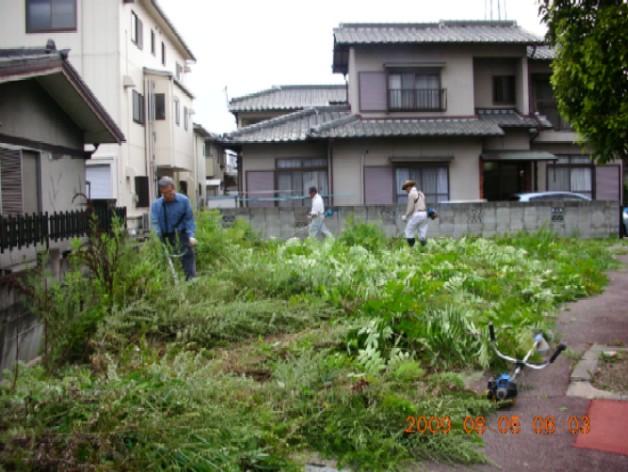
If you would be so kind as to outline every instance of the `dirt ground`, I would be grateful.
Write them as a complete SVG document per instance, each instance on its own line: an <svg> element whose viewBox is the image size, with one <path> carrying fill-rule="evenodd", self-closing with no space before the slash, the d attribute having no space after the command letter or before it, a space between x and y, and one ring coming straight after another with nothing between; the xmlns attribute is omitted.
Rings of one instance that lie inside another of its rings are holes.
<svg viewBox="0 0 628 472"><path fill-rule="evenodd" d="M615 351L617 355L613 357L603 356L599 362L591 383L595 387L601 390L609 391L623 395L628 395L628 351Z"/></svg>

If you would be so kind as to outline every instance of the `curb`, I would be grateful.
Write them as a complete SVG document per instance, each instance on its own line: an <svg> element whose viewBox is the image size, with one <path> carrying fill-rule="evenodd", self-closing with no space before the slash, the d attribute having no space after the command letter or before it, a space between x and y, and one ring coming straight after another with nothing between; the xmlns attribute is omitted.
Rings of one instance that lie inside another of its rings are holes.
<svg viewBox="0 0 628 472"><path fill-rule="evenodd" d="M601 399L628 400L628 395L623 395L608 391L598 389L591 384L592 379L599 362L599 357L602 352L611 349L607 346L598 344L594 344L585 352L582 358L577 364L571 374L570 379L570 383L567 390L566 395L572 397L578 397L588 399ZM628 354L628 349L624 348L617 348L613 347L612 350Z"/></svg>

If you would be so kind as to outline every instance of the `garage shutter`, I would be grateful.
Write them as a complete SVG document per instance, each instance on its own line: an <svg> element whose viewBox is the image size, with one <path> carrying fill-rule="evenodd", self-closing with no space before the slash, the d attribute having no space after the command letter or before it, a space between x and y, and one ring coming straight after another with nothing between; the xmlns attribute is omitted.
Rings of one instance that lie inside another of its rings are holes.
<svg viewBox="0 0 628 472"><path fill-rule="evenodd" d="M1 202L1 212L3 215L16 214L23 214L22 184L22 177L21 154L19 150L0 147L0 174L1 190L0 194Z"/></svg>
<svg viewBox="0 0 628 472"><path fill-rule="evenodd" d="M365 189L364 201L366 205L385 204L393 204L393 167L365 167L364 171Z"/></svg>
<svg viewBox="0 0 628 472"><path fill-rule="evenodd" d="M620 167L617 165L610 165L606 166L602 166L596 167L596 200L606 200L619 201L621 195L620 190L621 179L620 178Z"/></svg>
<svg viewBox="0 0 628 472"><path fill-rule="evenodd" d="M92 199L108 199L112 198L112 190L111 167L109 164L99 165L90 165L86 167L86 179L89 183L90 193L89 197Z"/></svg>

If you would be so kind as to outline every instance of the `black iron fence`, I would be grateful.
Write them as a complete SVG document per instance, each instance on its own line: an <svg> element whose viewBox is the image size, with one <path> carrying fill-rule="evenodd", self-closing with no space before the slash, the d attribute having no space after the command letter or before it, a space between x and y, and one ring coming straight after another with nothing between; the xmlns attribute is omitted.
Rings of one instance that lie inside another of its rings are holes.
<svg viewBox="0 0 628 472"><path fill-rule="evenodd" d="M51 240L56 241L87 235L93 218L98 230L110 232L115 218L121 219L122 226L126 227L126 207L119 207L115 208L92 208L81 210L38 214L11 215L7 216L0 215L0 254L7 250L41 244L48 248Z"/></svg>

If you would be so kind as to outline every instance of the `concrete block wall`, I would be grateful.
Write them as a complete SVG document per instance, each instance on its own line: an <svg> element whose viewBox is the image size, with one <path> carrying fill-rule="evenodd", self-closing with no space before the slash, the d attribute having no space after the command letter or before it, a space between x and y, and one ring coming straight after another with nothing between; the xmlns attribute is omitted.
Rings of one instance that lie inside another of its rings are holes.
<svg viewBox="0 0 628 472"><path fill-rule="evenodd" d="M546 202L534 203L500 202L444 203L433 205L439 213L439 218L429 222L428 237L444 236L459 238L468 235L491 237L498 234L521 232L534 232L544 228L550 229L561 237L604 238L620 236L620 208L618 202L608 201L586 202ZM309 207L266 207L262 208L219 208L225 225L237 218L248 223L265 238L288 238L295 235L301 237L307 236L307 231L302 230L309 222L306 215ZM406 224L400 219L405 210L405 205L348 206L332 207L335 213L324 222L333 234L339 235L346 227L348 218L378 225L389 236L402 236Z"/></svg>

